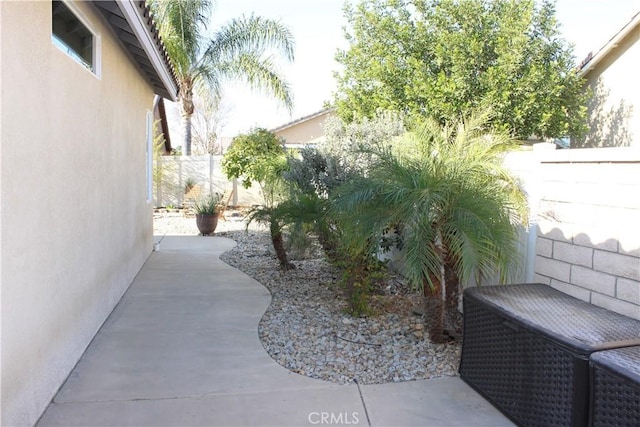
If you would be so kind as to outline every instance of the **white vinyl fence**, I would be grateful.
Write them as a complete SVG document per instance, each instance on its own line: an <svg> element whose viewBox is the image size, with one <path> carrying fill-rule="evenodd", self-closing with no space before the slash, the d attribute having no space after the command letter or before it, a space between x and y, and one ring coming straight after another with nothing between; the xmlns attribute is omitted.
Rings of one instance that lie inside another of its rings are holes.
<svg viewBox="0 0 640 427"><path fill-rule="evenodd" d="M158 158L155 163L154 180L154 206L159 207L166 207L170 206L179 207L183 204L186 184L190 180L194 181L200 188L202 195L207 195L213 193L223 193L229 189L233 189L233 196L229 203L230 206L250 206L263 204L262 194L257 184L248 189L243 188L237 180L228 180L223 173L220 164L222 156L206 156L163 156Z"/></svg>

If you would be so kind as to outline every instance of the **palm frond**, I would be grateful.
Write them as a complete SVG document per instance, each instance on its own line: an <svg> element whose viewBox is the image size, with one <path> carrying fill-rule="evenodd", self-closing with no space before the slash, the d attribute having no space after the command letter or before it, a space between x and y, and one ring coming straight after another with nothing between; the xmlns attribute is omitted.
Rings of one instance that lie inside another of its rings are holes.
<svg viewBox="0 0 640 427"><path fill-rule="evenodd" d="M283 76L279 74L272 57L263 58L256 54L250 53L245 53L232 59L228 62L219 64L219 68L220 74L228 78L233 78L245 80L249 84L252 89L264 91L282 102L287 108L291 110L293 106L293 95L290 87Z"/></svg>
<svg viewBox="0 0 640 427"><path fill-rule="evenodd" d="M353 216L345 225L346 236L360 233L360 237L348 237L370 251L386 227L400 224L405 273L418 289L425 284L433 287L433 280L440 280L442 263L448 262L461 280L466 282L479 273L485 276L508 272L517 257L515 225L526 218L525 196L517 181L502 167L502 155L514 145L507 135L499 133L487 133L484 125L490 113L480 112L456 123L442 126L434 120L426 120L393 146L373 149L374 161L367 177L356 180L342 187L333 208Z"/></svg>
<svg viewBox="0 0 640 427"><path fill-rule="evenodd" d="M181 76L188 75L192 65L197 62L213 3L209 0L189 0L173 1L151 0L149 4L169 55L174 64L177 73Z"/></svg>
<svg viewBox="0 0 640 427"><path fill-rule="evenodd" d="M206 50L205 56L216 58L223 58L227 60L249 53L261 55L269 51L279 52L288 61L294 61L295 44L293 35L290 29L279 21L252 15L248 17L243 16L239 18L231 20L217 31Z"/></svg>

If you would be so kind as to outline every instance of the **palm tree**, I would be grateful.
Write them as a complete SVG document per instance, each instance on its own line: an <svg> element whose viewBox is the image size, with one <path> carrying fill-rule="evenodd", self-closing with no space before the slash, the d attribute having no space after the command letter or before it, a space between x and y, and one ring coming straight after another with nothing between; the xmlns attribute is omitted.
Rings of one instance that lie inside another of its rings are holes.
<svg viewBox="0 0 640 427"><path fill-rule="evenodd" d="M246 81L251 88L263 90L282 102L288 109L292 108L292 94L287 82L278 72L274 58L270 53L280 53L287 61L292 61L294 56L293 34L280 22L255 16L243 17L234 19L217 29L209 39L206 34L207 26L212 10L212 2L208 0L150 0L150 6L169 55L174 65L179 83L179 97L184 129L184 155L191 155L191 118L194 112L193 94L198 85L207 84L215 98L220 98L223 81L227 79L240 79Z"/></svg>
<svg viewBox="0 0 640 427"><path fill-rule="evenodd" d="M295 265L289 262L286 251L283 234L284 229L286 225L284 216L288 215L282 211L281 205L273 206L260 206L252 209L247 216L247 229L252 222L257 222L269 226L269 228L272 244L281 269L285 271L295 269Z"/></svg>
<svg viewBox="0 0 640 427"><path fill-rule="evenodd" d="M441 127L436 121L427 121L395 148L388 146L375 149L376 160L368 175L344 185L334 203L337 214L346 218L342 223L345 244L355 253L363 252L376 253L385 230L395 228L402 244L405 274L413 285L424 292L426 305L428 289L437 295L437 314L430 329L431 340L445 343L445 315L450 316L457 312L461 283L467 283L474 276L494 276L498 270L501 280L506 280L512 267L516 264L517 243L516 224L523 222L526 217L525 196L515 180L502 166L502 154L514 145L505 135L483 132L489 114L479 113L452 126Z"/></svg>

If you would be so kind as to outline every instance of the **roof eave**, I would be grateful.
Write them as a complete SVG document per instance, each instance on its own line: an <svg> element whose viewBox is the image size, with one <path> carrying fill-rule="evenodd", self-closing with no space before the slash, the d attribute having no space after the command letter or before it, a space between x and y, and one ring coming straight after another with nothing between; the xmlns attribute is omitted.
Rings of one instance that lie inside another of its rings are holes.
<svg viewBox="0 0 640 427"><path fill-rule="evenodd" d="M272 133L280 132L289 128L295 126L299 124L313 119L328 113L334 111L334 108L330 107L332 108L327 108L305 116L299 118L289 122L271 130Z"/></svg>
<svg viewBox="0 0 640 427"><path fill-rule="evenodd" d="M141 45L167 92L159 94L176 102L178 90L177 85L164 59L157 48L154 40L148 30L148 27L140 13L140 9L134 3L134 1L116 1L117 4Z"/></svg>
<svg viewBox="0 0 640 427"><path fill-rule="evenodd" d="M626 25L603 46L596 54L583 65L578 72L579 77L584 77L592 70L620 44L634 29L640 25L640 12L638 12Z"/></svg>

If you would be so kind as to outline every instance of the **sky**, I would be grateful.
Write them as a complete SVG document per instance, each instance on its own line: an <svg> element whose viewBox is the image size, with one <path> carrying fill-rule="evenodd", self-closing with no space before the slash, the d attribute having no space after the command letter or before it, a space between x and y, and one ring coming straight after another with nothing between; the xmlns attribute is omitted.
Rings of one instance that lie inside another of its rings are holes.
<svg viewBox="0 0 640 427"><path fill-rule="evenodd" d="M240 84L225 84L224 89L224 101L227 110L224 127L220 135L231 137L257 126L271 129L321 110L325 102L331 100L335 87L333 73L340 68L334 59L337 49L346 49L348 45L344 39L343 27L347 24L343 15L343 0L217 0L210 29L237 17L253 14L280 20L292 29L296 43L295 60L293 64L281 63L281 71L291 85L294 95L294 108L291 114L276 102L263 94L250 92ZM640 11L640 0L556 0L556 14L564 38L573 45L577 64L591 51L595 52L601 47Z"/></svg>

